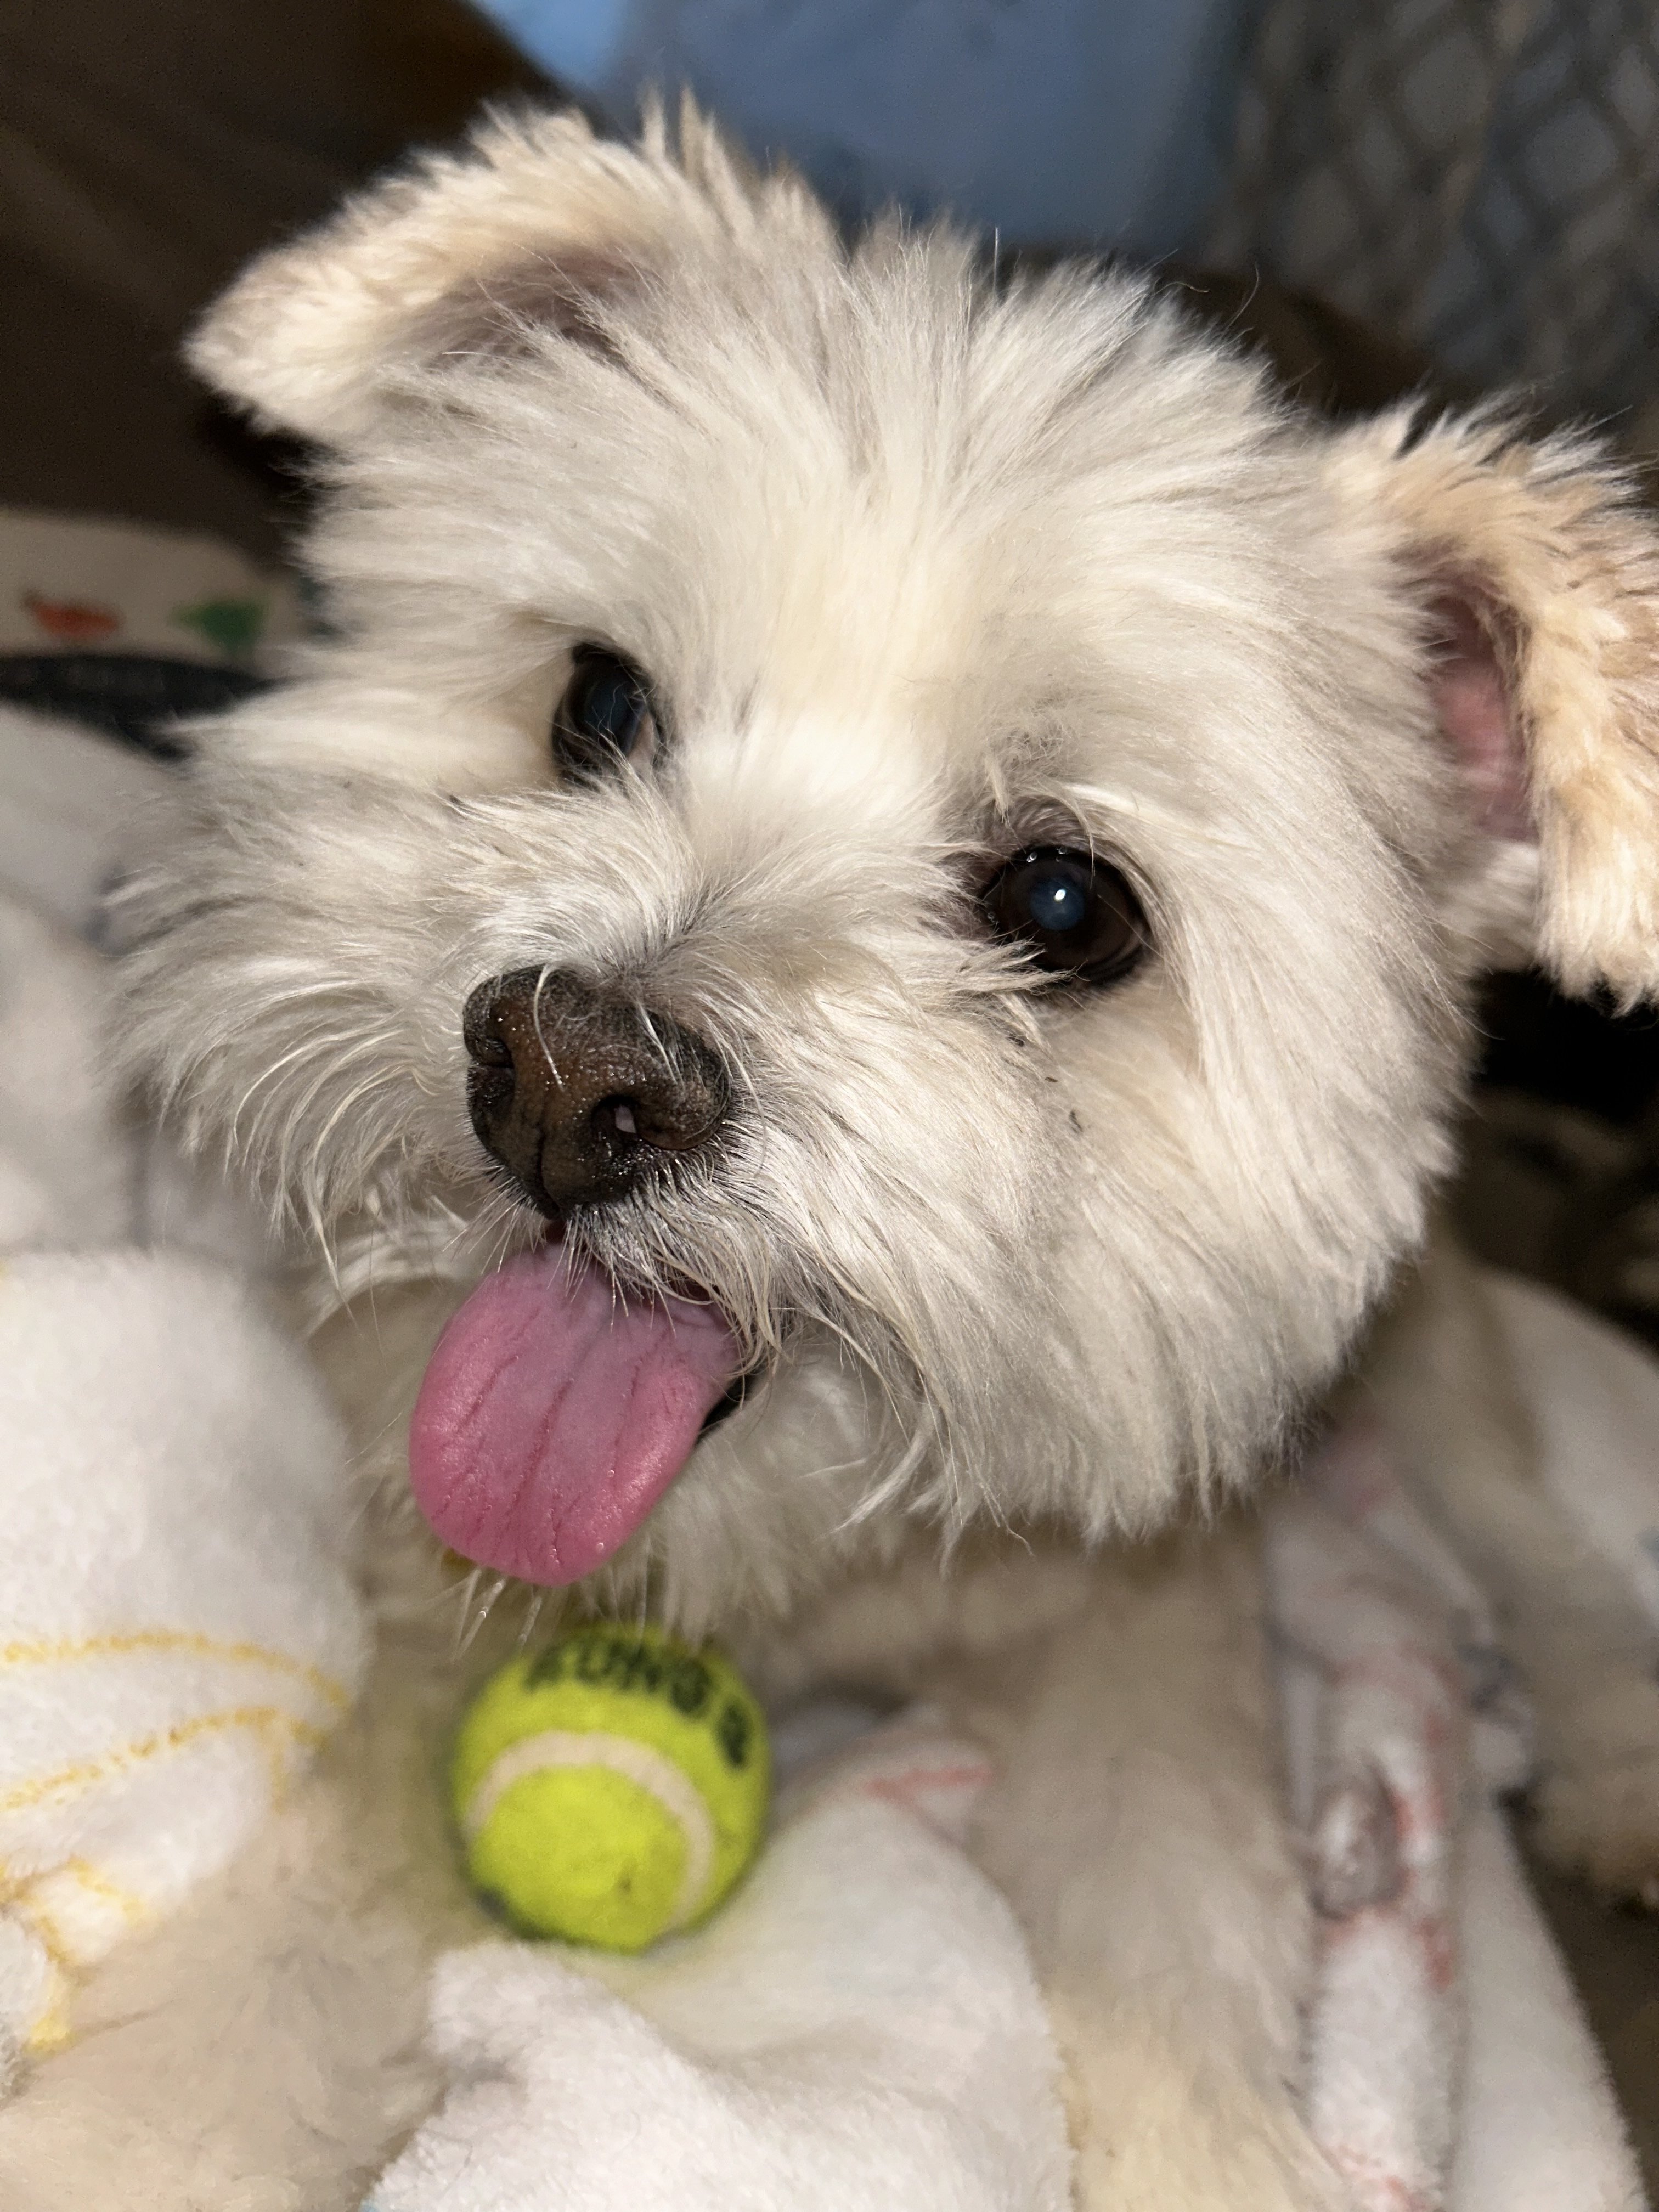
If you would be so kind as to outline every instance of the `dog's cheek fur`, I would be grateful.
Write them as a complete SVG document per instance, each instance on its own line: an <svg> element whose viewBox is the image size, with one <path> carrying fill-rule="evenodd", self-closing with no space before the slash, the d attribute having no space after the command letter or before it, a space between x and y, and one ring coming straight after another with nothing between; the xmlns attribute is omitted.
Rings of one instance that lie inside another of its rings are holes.
<svg viewBox="0 0 1659 2212"><path fill-rule="evenodd" d="M129 940L122 1047L127 1063L192 1149L220 1156L251 1178L281 1219L294 1218L325 1238L356 1211L397 1218L430 1199L434 1163L459 1157L466 1133L464 1054L447 1005L432 994L432 923L442 901L429 841L408 836L397 797L296 773L283 778L201 768L195 773L192 809L173 829L166 856L136 873L120 889L118 927Z"/></svg>

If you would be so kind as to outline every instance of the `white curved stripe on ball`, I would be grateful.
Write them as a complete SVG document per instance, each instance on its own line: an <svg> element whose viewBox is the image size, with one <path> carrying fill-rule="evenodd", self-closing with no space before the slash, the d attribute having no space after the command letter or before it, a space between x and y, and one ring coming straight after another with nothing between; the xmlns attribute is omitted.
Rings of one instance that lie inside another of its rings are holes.
<svg viewBox="0 0 1659 2212"><path fill-rule="evenodd" d="M466 1842L474 1841L506 1791L525 1777L552 1768L601 1765L624 1777L648 1792L678 1826L685 1842L686 1861L681 1886L665 1929L676 1929L692 1918L705 1894L716 1848L715 1829L706 1803L684 1772L652 1746L606 1733L548 1730L521 1739L501 1753L486 1770L469 1800L461 1821Z"/></svg>

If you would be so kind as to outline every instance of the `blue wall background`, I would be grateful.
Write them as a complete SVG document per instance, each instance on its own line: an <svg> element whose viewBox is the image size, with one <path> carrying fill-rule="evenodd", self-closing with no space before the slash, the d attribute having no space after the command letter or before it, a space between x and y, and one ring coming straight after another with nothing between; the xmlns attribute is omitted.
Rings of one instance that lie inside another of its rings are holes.
<svg viewBox="0 0 1659 2212"><path fill-rule="evenodd" d="M688 85L760 155L786 151L841 210L853 216L896 201L920 213L947 207L1014 242L1102 243L1158 255L1196 243L1224 171L1231 112L1249 24L1249 0L482 0L487 12L554 76L623 125L632 118L643 88Z"/></svg>

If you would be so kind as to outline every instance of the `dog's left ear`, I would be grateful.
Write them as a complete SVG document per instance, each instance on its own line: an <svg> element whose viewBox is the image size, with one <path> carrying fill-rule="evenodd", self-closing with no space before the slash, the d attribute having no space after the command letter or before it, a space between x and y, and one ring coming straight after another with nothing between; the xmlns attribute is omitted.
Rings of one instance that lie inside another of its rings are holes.
<svg viewBox="0 0 1659 2212"><path fill-rule="evenodd" d="M793 175L756 176L687 99L672 132L659 110L649 110L636 144L602 141L575 110L489 119L459 153L428 155L371 187L315 229L257 259L208 313L188 341L187 358L204 378L263 424L326 446L349 447L398 397L401 374L447 355L504 350L539 330L602 344L608 309L669 258L752 237L763 207L775 225L824 221Z"/></svg>
<svg viewBox="0 0 1659 2212"><path fill-rule="evenodd" d="M1491 416L1424 423L1414 410L1402 409L1332 437L1329 477L1350 523L1384 532L1384 551L1420 607L1427 649L1425 669L1441 729L1460 768L1478 824L1495 842L1534 845L1539 866L1534 951L1567 990L1582 993L1604 982L1625 1005L1659 994L1659 528L1607 458L1589 441L1565 435L1530 442Z"/></svg>

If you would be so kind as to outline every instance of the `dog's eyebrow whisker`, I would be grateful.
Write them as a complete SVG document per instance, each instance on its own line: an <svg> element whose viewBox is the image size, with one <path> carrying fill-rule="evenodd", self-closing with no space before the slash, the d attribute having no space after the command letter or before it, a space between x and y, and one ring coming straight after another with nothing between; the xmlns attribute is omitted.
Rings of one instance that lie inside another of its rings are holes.
<svg viewBox="0 0 1659 2212"><path fill-rule="evenodd" d="M1006 774L1005 764L1000 757L994 754L989 762L988 770L988 787L992 812L998 817L1005 819L1015 811L1012 787Z"/></svg>
<svg viewBox="0 0 1659 2212"><path fill-rule="evenodd" d="M1105 787L1069 781L1054 788L1054 800L1079 810L1077 817L1081 825L1089 818L1082 810L1092 809L1171 831L1182 837L1236 851L1254 851L1254 842L1141 795L1133 795Z"/></svg>

